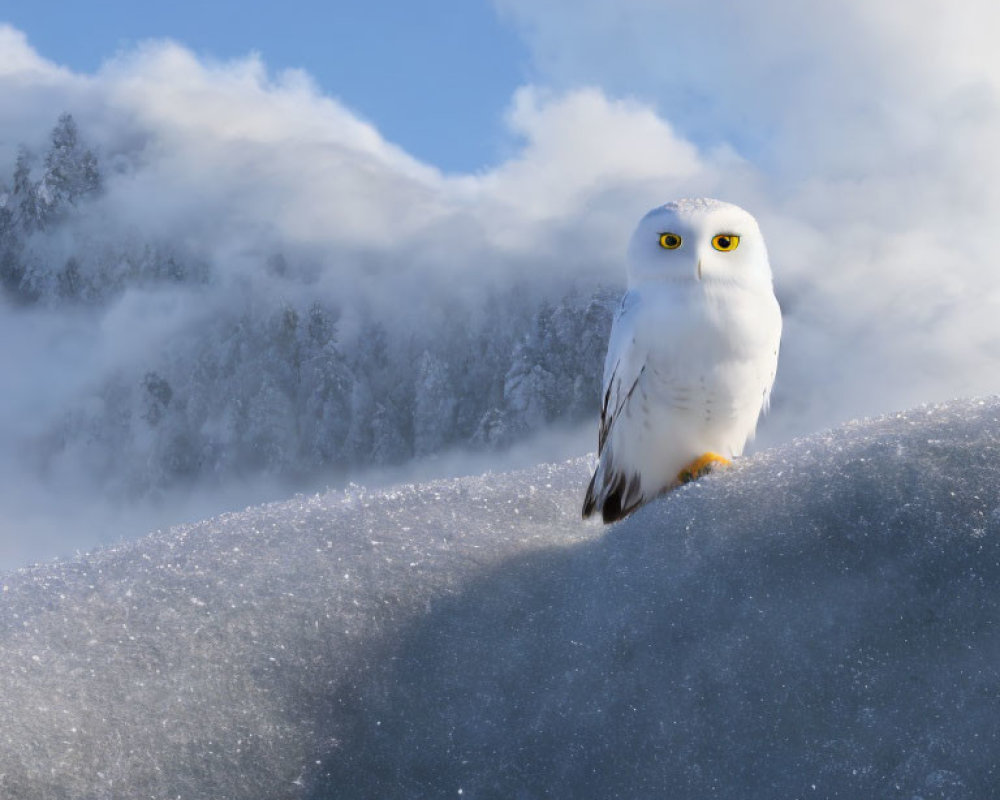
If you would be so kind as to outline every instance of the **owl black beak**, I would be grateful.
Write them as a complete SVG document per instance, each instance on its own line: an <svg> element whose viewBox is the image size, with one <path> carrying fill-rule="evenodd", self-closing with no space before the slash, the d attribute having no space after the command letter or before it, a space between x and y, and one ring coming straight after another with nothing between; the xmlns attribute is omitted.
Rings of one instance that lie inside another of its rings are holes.
<svg viewBox="0 0 1000 800"><path fill-rule="evenodd" d="M702 280L702 263L700 258L697 263L697 276L698 280Z"/></svg>

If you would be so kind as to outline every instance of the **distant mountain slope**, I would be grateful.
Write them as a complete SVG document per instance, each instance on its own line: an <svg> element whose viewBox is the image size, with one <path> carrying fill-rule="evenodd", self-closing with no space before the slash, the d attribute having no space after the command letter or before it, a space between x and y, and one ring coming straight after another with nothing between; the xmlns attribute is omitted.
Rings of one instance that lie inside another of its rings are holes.
<svg viewBox="0 0 1000 800"><path fill-rule="evenodd" d="M390 247L360 247L337 236L306 246L267 215L221 244L227 224L213 212L209 231L187 220L175 229L148 184L148 159L128 148L100 162L70 113L59 116L42 159L23 144L14 163L0 165L0 309L0 336L25 344L1 354L6 371L22 376L0 400L0 472L10 460L19 486L28 474L60 500L68 488L126 501L157 496L165 490L267 477L293 489L368 469L402 464L459 447L485 452L503 451L556 423L574 424L597 415L603 359L612 317L622 297L620 256L588 252L567 269L537 248L512 250L469 230L469 220L457 209L447 248L424 252L427 240L395 231ZM323 215L333 231L356 196ZM176 205L196 212L190 186Z"/></svg>
<svg viewBox="0 0 1000 800"><path fill-rule="evenodd" d="M775 449L666 497L608 529L577 520L587 461L396 489L300 498L153 535L133 545L6 576L0 622L0 785L4 797L338 798L343 797L586 797L759 798L792 797L983 798L993 794L1000 760L1000 400L960 401L850 425Z"/></svg>

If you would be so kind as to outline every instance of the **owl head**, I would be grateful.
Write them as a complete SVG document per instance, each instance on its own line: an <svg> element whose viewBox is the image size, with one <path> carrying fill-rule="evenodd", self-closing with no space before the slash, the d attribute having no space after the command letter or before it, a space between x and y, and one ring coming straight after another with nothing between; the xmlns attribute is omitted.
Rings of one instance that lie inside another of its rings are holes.
<svg viewBox="0 0 1000 800"><path fill-rule="evenodd" d="M628 249L629 286L657 283L701 285L705 286L734 285L750 288L771 286L772 278L765 245L757 223L752 215L736 205L708 198L675 200L653 209L643 217L630 241Z"/></svg>

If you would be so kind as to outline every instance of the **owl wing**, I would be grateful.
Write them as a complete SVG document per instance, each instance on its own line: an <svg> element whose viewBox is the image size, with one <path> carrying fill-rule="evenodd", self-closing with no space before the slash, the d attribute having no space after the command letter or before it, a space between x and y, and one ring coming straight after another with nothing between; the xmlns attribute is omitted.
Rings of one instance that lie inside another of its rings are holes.
<svg viewBox="0 0 1000 800"><path fill-rule="evenodd" d="M639 301L633 293L626 293L612 327L604 370L601 416L599 431L599 456L603 453L611 429L624 410L646 368L645 353L638 353L635 342L634 317Z"/></svg>
<svg viewBox="0 0 1000 800"><path fill-rule="evenodd" d="M583 507L583 517L588 517L599 508L606 523L624 516L640 504L642 498L639 475L627 475L616 462L609 443L610 434L617 421L627 412L629 404L646 371L648 354L635 345L635 323L639 302L638 296L629 291L624 297L619 311L613 324L605 363L598 450L599 464L587 490Z"/></svg>

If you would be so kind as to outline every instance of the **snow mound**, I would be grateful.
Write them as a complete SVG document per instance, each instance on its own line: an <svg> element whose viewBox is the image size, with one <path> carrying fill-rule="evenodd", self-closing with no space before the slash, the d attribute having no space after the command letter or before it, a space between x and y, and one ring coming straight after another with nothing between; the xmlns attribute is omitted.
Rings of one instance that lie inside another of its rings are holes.
<svg viewBox="0 0 1000 800"><path fill-rule="evenodd" d="M758 455L651 504L615 527L581 523L577 514L590 463L584 459L522 472L445 481L382 492L355 490L293 500L158 533L132 545L5 576L0 636L0 794L5 797L359 798L416 796L758 798L790 797L977 798L992 796L1000 766L1000 400L957 402L853 424Z"/></svg>

